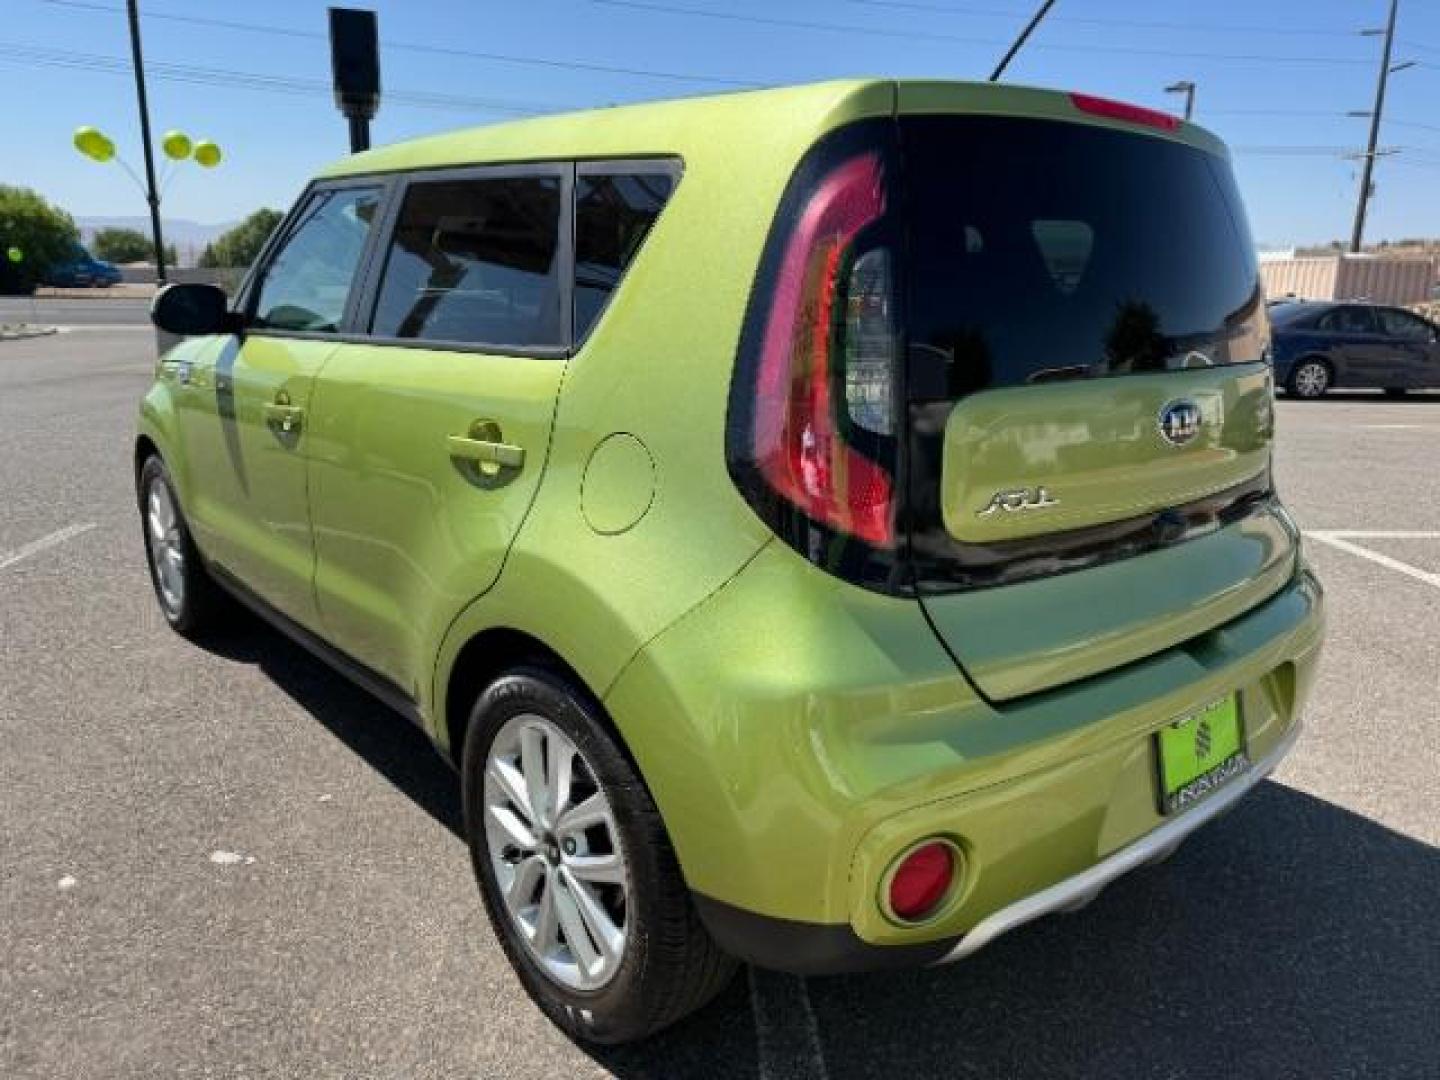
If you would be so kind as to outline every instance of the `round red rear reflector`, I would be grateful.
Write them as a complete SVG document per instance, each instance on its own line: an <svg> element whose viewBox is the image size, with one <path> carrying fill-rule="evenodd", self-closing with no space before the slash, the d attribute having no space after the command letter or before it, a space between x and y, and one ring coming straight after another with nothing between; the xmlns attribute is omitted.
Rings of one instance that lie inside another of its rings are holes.
<svg viewBox="0 0 1440 1080"><path fill-rule="evenodd" d="M888 898L890 910L897 918L909 922L919 921L932 913L948 893L955 877L956 865L955 849L949 844L938 840L919 845L903 857L890 877Z"/></svg>

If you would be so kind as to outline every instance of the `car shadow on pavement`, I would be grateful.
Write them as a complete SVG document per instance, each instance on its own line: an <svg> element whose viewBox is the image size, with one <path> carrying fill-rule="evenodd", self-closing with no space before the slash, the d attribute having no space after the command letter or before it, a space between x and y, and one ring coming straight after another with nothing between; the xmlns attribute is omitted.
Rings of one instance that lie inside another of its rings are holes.
<svg viewBox="0 0 1440 1080"><path fill-rule="evenodd" d="M1023 926L967 961L943 968L797 980L784 992L751 999L758 981L741 974L711 1007L640 1045L585 1049L600 1064L624 1078L742 1077L763 1080L889 1076L1142 1077L1434 1076L1440 1057L1440 850L1315 797L1271 781L1263 783L1232 812L1198 833L1169 861L1118 880L1084 911ZM463 837L457 777L419 730L274 632L258 626L234 631L210 646L219 654L256 665L330 732L453 834Z"/></svg>
<svg viewBox="0 0 1440 1080"><path fill-rule="evenodd" d="M622 1077L741 1076L847 1077L908 1076L1045 1077L1244 1077L1433 1076L1440 1060L1440 851L1309 795L1267 781L1229 815L1199 833L1169 861L1118 881L1082 913L1045 919L1015 931L967 961L943 968L807 980L814 1036L778 1040L787 1048L781 1069L757 1062L756 1023L743 979L710 1009L642 1046L592 1051L596 1059ZM800 1015L759 1016L764 1027L806 1024ZM797 1059L792 1047L808 1041L814 1051Z"/></svg>
<svg viewBox="0 0 1440 1080"><path fill-rule="evenodd" d="M276 685L351 750L463 842L464 832L458 777L420 727L382 703L250 613L237 609L233 625L204 642L205 649L229 660L255 665Z"/></svg>

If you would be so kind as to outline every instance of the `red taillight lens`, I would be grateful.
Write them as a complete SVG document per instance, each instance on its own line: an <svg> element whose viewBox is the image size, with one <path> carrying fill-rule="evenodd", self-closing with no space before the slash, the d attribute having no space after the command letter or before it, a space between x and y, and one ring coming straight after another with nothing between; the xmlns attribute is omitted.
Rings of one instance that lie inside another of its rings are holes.
<svg viewBox="0 0 1440 1080"><path fill-rule="evenodd" d="M848 314L838 308L842 277L857 235L885 212L885 193L881 155L871 152L847 160L820 179L787 241L774 283L756 377L751 454L758 473L776 494L814 520L879 547L893 547L892 477L886 469L851 446L841 432L833 391L833 345Z"/></svg>
<svg viewBox="0 0 1440 1080"><path fill-rule="evenodd" d="M1167 131L1176 131L1181 119L1167 113L1122 102L1080 93L1070 93L1070 100L1077 109L1090 114L1153 127Z"/></svg>
<svg viewBox="0 0 1440 1080"><path fill-rule="evenodd" d="M954 849L948 843L933 841L917 847L904 857L890 878L888 901L891 911L896 917L909 922L918 921L933 912L949 891L955 877L956 861Z"/></svg>

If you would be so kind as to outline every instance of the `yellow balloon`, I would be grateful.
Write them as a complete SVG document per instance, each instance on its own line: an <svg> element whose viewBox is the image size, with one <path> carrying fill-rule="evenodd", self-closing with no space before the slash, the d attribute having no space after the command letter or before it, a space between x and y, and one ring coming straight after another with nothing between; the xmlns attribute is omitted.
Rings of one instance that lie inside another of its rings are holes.
<svg viewBox="0 0 1440 1080"><path fill-rule="evenodd" d="M202 140L194 144L193 153L194 160L203 167L212 168L219 164L222 159L222 152L219 146L211 140Z"/></svg>
<svg viewBox="0 0 1440 1080"><path fill-rule="evenodd" d="M114 156L114 145L103 133L93 126L83 126L76 129L73 138L73 144L80 153L98 162L106 162Z"/></svg>
<svg viewBox="0 0 1440 1080"><path fill-rule="evenodd" d="M192 146L190 138L184 133L178 130L170 130L163 135L162 142L162 148L167 157L177 161L183 160L191 156Z"/></svg>

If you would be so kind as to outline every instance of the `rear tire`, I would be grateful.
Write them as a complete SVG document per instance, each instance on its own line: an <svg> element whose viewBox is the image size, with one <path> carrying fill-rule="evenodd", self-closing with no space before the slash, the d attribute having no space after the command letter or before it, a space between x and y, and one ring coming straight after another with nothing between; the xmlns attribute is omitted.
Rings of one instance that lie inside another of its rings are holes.
<svg viewBox="0 0 1440 1080"><path fill-rule="evenodd" d="M1320 359L1309 358L1298 361L1291 371L1286 387L1293 396L1309 400L1319 399L1330 389L1332 377L1329 365Z"/></svg>
<svg viewBox="0 0 1440 1080"><path fill-rule="evenodd" d="M463 801L472 862L491 924L528 995L571 1038L614 1045L644 1038L707 1004L727 985L739 964L717 947L700 921L657 809L643 781L602 720L599 704L559 675L537 667L518 667L502 675L482 693L471 713L462 759Z"/></svg>
<svg viewBox="0 0 1440 1080"><path fill-rule="evenodd" d="M219 589L207 571L183 515L168 469L159 455L150 455L141 467L137 482L137 494L148 567L157 601L166 620L175 631L193 640L213 632L221 621L228 599Z"/></svg>

